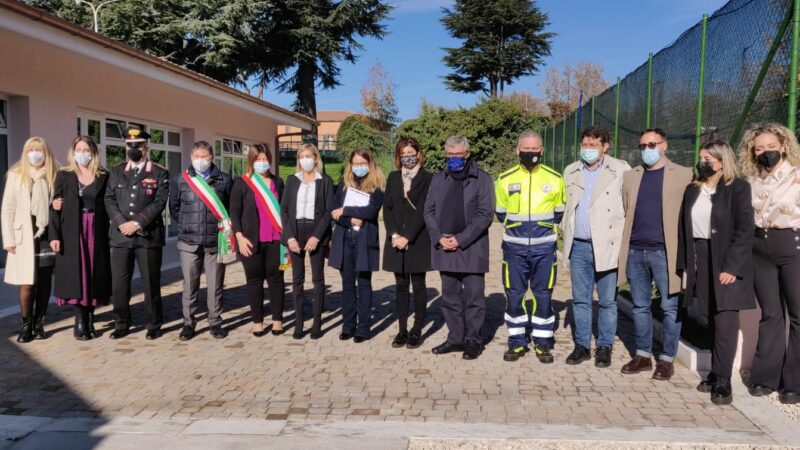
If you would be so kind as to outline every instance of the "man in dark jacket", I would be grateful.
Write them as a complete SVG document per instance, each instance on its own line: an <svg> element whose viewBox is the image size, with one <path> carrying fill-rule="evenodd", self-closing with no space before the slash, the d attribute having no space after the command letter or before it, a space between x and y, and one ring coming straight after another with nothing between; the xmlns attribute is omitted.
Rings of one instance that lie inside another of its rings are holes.
<svg viewBox="0 0 800 450"><path fill-rule="evenodd" d="M184 280L183 284L182 309L184 324L179 336L181 341L189 341L195 334L197 304L201 274L205 271L207 283L207 296L208 318L211 335L218 340L227 336L227 332L222 326L222 298L225 266L218 256L219 236L223 221L218 216L222 211L226 217L232 185L232 179L230 175L221 171L213 162L213 149L207 141L200 141L194 144L191 154L192 164L182 173L176 174L171 182L169 210L179 229L177 248L180 252L181 264Z"/></svg>
<svg viewBox="0 0 800 450"><path fill-rule="evenodd" d="M480 332L485 317L485 275L489 270L489 239L488 230L492 222L495 208L492 177L469 159L469 142L464 136L454 136L447 139L445 146L447 169L433 176L424 209L424 219L429 232L432 245L432 268L440 271L442 282L442 312L449 331L446 342L432 349L433 354L443 354L462 350L464 359L477 359L483 348Z"/></svg>

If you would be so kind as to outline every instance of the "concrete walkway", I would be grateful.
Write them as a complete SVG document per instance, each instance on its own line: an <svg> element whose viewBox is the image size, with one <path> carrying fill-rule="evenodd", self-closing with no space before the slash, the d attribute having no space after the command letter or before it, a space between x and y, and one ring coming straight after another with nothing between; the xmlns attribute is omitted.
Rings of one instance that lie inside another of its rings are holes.
<svg viewBox="0 0 800 450"><path fill-rule="evenodd" d="M504 300L500 275L500 227L492 228L493 267L487 278L487 315L483 333L488 346L477 361L465 361L457 354L434 356L429 350L444 340L446 332L439 306L439 276L428 274L430 306L424 330L426 341L418 350L394 349L389 345L396 331L393 276L384 272L374 274L373 339L361 344L340 340L340 279L337 271L327 270L328 293L322 340L295 340L288 334L255 338L249 331L249 311L244 294L244 277L239 263L228 266L224 322L231 335L223 341L211 339L203 322L198 327L199 335L190 342L179 342L181 279L179 268L165 271L163 292L166 312L165 337L147 342L140 327L128 338L113 342L105 336L93 341L77 342L72 338L70 310L54 306L48 318L49 339L19 346L14 340L18 317L0 318L0 433L7 448L159 448L280 447L291 448L461 448L584 447L601 442L614 448L665 443L672 445L770 445L782 448L800 444L800 427L767 400L750 397L743 386L736 386L733 405L718 407L694 389L700 377L679 364L671 382L653 381L648 373L626 376L619 374L632 341L632 324L621 314L611 368L598 370L591 362L569 367L563 361L571 349L568 277L560 272L554 295L559 324L554 364L546 366L529 356L513 364L502 361L507 335L503 322ZM99 310L104 335L108 333L110 314L108 307ZM292 327L294 315L287 295L286 327ZM142 321L141 304L134 306L134 322Z"/></svg>

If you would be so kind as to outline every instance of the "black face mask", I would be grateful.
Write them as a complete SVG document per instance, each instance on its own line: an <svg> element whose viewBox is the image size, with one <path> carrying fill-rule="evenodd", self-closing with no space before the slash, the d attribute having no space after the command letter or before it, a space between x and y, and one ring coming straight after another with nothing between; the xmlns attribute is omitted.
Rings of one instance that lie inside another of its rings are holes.
<svg viewBox="0 0 800 450"><path fill-rule="evenodd" d="M700 161L697 166L698 175L701 180L707 179L714 175L716 171L713 168L713 163L706 161Z"/></svg>
<svg viewBox="0 0 800 450"><path fill-rule="evenodd" d="M127 155L130 161L134 162L135 163L139 162L142 159L143 155L143 151L139 148L129 148L127 151Z"/></svg>
<svg viewBox="0 0 800 450"><path fill-rule="evenodd" d="M527 170L532 170L538 166L540 162L542 154L541 152L520 152L519 155L520 164L524 166Z"/></svg>
<svg viewBox="0 0 800 450"><path fill-rule="evenodd" d="M771 150L762 152L757 158L757 163L761 166L768 169L772 168L780 162L782 158L781 152L776 150Z"/></svg>

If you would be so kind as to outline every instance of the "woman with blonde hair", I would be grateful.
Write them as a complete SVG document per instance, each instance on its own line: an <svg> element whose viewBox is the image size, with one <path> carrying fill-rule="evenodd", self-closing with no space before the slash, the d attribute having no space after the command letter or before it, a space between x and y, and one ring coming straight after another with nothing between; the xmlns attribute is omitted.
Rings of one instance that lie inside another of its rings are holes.
<svg viewBox="0 0 800 450"><path fill-rule="evenodd" d="M375 159L368 150L358 149L352 151L344 168L342 181L332 202L330 214L334 222L334 227L329 262L330 266L340 270L342 281L342 309L343 325L339 340L354 338L354 342L359 343L370 338L370 320L372 297L371 273L379 269L379 228L377 220L383 201L384 176Z"/></svg>
<svg viewBox="0 0 800 450"><path fill-rule="evenodd" d="M75 310L74 337L78 340L87 340L97 337L94 325L94 311L97 306L108 304L111 293L111 282L109 232L109 219L104 203L108 173L101 164L99 151L94 141L88 136L79 136L72 141L67 156L67 166L57 173L53 195L53 210L50 217L49 238L51 249L57 253L54 274L55 283L54 292L57 305L73 305Z"/></svg>
<svg viewBox="0 0 800 450"><path fill-rule="evenodd" d="M8 252L5 271L5 282L12 285L20 285L19 296L22 324L17 340L21 343L29 342L35 338L42 339L46 337L43 322L50 296L52 271L55 253L50 249L47 237L50 204L58 165L45 140L39 137L31 137L25 142L20 160L9 169L3 196L1 214L3 248Z"/></svg>
<svg viewBox="0 0 800 450"><path fill-rule="evenodd" d="M297 150L297 165L295 174L287 178L281 205L283 223L282 242L289 248L292 265L292 287L295 316L294 339L303 338L304 316L303 312L305 272L305 254L309 255L314 289L313 306L313 322L310 337L315 340L321 337L321 317L324 307L325 290L324 267L324 256L330 237L331 218L327 211L333 199L334 189L332 179L323 173L321 156L315 145L305 144Z"/></svg>
<svg viewBox="0 0 800 450"><path fill-rule="evenodd" d="M751 368L749 393L754 396L764 396L781 389L779 400L786 404L800 403L800 182L800 149L794 133L784 126L773 123L752 126L745 134L739 148L739 156L743 171L752 187L752 202L756 227L753 257L755 294L762 311L757 348ZM788 345L786 333L785 312L788 313L789 323Z"/></svg>
<svg viewBox="0 0 800 450"><path fill-rule="evenodd" d="M678 247L677 270L684 272L685 286L684 306L689 307L695 298L701 312L706 319L708 329L713 338L712 352L712 370L697 387L700 392L710 393L710 400L715 404L729 404L732 400L731 376L738 343L740 310L755 308L753 288L752 257L754 226L750 186L748 182L740 178L734 152L726 142L714 141L701 146L697 179L686 187L681 208Z"/></svg>

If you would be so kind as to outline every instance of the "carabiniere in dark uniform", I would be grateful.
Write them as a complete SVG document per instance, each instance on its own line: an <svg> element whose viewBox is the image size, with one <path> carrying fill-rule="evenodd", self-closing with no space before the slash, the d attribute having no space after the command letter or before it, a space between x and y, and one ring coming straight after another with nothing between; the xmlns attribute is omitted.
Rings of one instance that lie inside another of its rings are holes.
<svg viewBox="0 0 800 450"><path fill-rule="evenodd" d="M149 134L139 129L129 129L126 147L128 160L113 167L110 172L105 199L106 208L111 221L109 234L111 251L112 289L112 302L116 329L109 335L113 340L127 336L131 323L130 303L133 266L135 260L142 275L144 294L146 337L149 341L162 335L160 330L163 320L162 301L160 292L162 253L165 242L165 227L162 214L168 202L169 190L169 174L166 168L148 160L149 149L147 145Z"/></svg>

